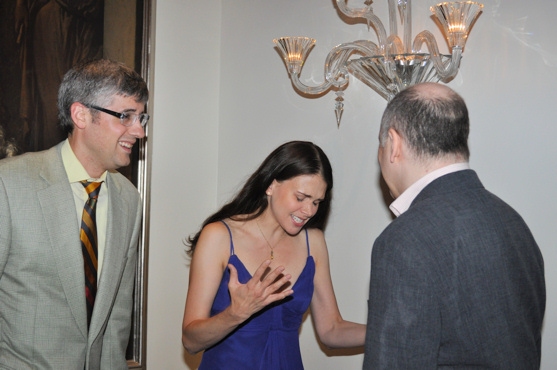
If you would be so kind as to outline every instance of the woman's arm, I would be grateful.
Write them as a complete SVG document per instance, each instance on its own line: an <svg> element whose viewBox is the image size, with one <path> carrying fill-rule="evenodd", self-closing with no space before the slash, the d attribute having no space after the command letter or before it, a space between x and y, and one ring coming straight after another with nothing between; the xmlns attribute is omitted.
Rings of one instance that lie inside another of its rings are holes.
<svg viewBox="0 0 557 370"><path fill-rule="evenodd" d="M311 229L309 237L312 255L314 257L316 268L314 282L314 292L311 303L311 312L314 324L318 335L322 343L330 348L344 348L364 346L366 325L344 320L340 314L333 288L330 272L328 252L325 240L322 231L315 229Z"/></svg>
<svg viewBox="0 0 557 370"><path fill-rule="evenodd" d="M189 285L182 327L182 342L185 348L191 353L199 352L213 345L222 339L250 317L264 307L293 293L292 289L274 293L290 280L291 276L282 274L284 269L281 265L262 278L271 261L264 261L247 284L239 283L236 269L231 265L227 265L230 254L230 241L228 232L221 223L213 223L206 226L203 230L198 241L191 264L190 271ZM228 287L231 298L231 305L215 316L210 317L210 310L217 292L225 268L230 268L230 281Z"/></svg>

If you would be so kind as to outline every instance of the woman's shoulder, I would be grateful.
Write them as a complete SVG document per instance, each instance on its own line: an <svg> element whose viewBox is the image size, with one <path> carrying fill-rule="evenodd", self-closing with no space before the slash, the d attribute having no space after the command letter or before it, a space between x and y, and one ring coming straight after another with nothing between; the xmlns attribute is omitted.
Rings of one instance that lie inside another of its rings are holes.
<svg viewBox="0 0 557 370"><path fill-rule="evenodd" d="M231 240L225 225L221 222L213 222L203 226L192 257L192 265L202 266L202 269L208 269L217 264L219 269L225 270L231 254Z"/></svg>
<svg viewBox="0 0 557 370"><path fill-rule="evenodd" d="M317 228L308 228L304 230L308 231L307 232L310 243L311 245L312 240L314 240L318 242L320 242L324 241L324 234L322 230Z"/></svg>
<svg viewBox="0 0 557 370"><path fill-rule="evenodd" d="M224 238L229 236L229 226L225 222L221 221L216 221L208 224L203 227L201 231L200 237L211 238L211 239L216 238Z"/></svg>
<svg viewBox="0 0 557 370"><path fill-rule="evenodd" d="M208 239L210 238L213 242L217 242L221 241L226 240L227 243L234 239L241 237L245 231L245 227L246 221L226 218L228 219L213 222L205 225L201 231L200 238Z"/></svg>
<svg viewBox="0 0 557 370"><path fill-rule="evenodd" d="M229 246L230 244L231 237L227 227L224 223L220 221L216 221L206 225L202 228L196 248L196 251L200 249L205 249L203 250L211 249L213 252L216 249L222 249L223 246Z"/></svg>
<svg viewBox="0 0 557 370"><path fill-rule="evenodd" d="M319 229L315 228L307 228L307 242L309 246L310 250L310 254L315 257L317 257L323 253L326 252L327 248L325 239L323 231ZM306 233L302 232L303 236L305 239L305 234Z"/></svg>

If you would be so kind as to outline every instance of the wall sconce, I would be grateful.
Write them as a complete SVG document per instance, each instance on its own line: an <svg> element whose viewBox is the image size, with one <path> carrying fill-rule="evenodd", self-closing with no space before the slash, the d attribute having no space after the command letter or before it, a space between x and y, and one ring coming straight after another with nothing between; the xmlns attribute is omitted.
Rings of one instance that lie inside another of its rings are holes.
<svg viewBox="0 0 557 370"><path fill-rule="evenodd" d="M411 0L388 0L390 35L387 36L385 28L379 18L374 14L371 6L372 0L365 0L365 8L352 8L346 5L346 0L336 0L338 7L343 14L351 18L362 18L367 21L368 31L371 26L377 34L378 44L368 40L359 40L335 46L326 57L324 68L324 82L318 86L307 86L299 80L301 70L309 52L315 44L315 39L304 37L282 37L273 40L285 62L294 88L305 94L312 95L321 95L332 89L336 91L335 115L339 127L344 106L343 101L343 92L349 81L349 74L355 76L373 89L388 101L401 90L412 85L423 82L448 82L455 77L458 72L463 50L471 27L481 12L484 4L471 1L457 2L443 2L429 8L442 27L452 55L440 54L433 34L425 30L416 35L412 44ZM403 28L403 38L398 37L396 13L397 7ZM425 44L429 52L424 52L420 49ZM349 59L353 54L359 54L359 58Z"/></svg>

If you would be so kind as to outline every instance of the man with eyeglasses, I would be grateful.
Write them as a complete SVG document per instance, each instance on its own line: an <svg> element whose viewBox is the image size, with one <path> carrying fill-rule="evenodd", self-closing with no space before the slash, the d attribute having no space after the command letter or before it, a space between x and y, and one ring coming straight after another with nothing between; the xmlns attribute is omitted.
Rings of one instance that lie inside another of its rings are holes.
<svg viewBox="0 0 557 370"><path fill-rule="evenodd" d="M76 66L65 75L59 90L58 101L60 123L69 138L50 149L42 152L25 154L0 161L0 369L127 369L125 354L130 333L135 270L142 209L137 189L122 175L114 170L129 164L132 148L145 134L144 128L149 117L144 111L148 96L147 84L137 73L122 64L107 60L98 60Z"/></svg>

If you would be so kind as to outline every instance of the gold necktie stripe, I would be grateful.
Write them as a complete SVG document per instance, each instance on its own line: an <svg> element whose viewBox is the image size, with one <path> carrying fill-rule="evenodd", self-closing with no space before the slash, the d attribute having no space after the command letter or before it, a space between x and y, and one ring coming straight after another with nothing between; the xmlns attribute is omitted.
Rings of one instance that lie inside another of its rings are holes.
<svg viewBox="0 0 557 370"><path fill-rule="evenodd" d="M88 198L83 208L80 236L84 262L85 284L85 292L87 311L87 322L88 328L90 323L97 290L97 274L98 262L97 257L98 253L97 249L96 210L97 199L100 191L101 182L93 182L81 181L88 195Z"/></svg>

